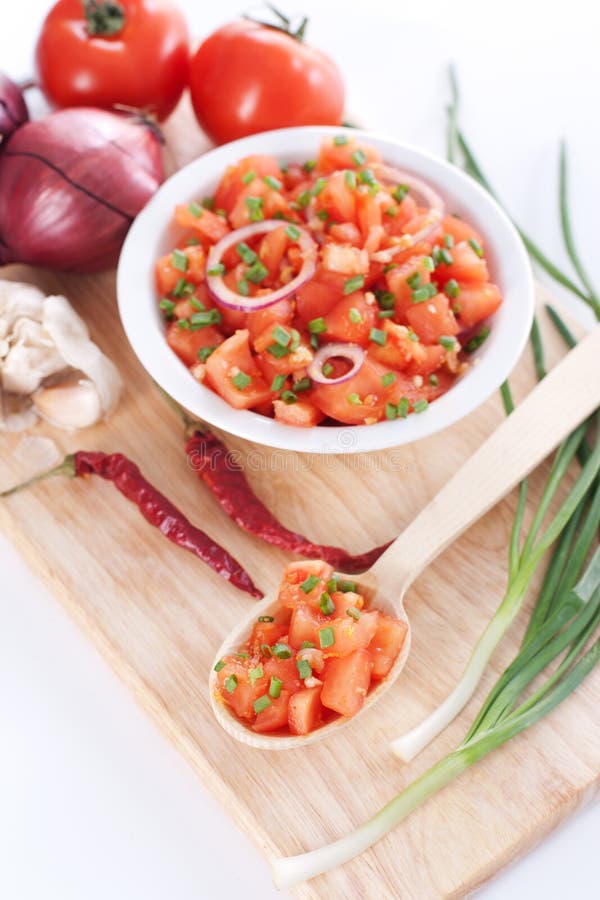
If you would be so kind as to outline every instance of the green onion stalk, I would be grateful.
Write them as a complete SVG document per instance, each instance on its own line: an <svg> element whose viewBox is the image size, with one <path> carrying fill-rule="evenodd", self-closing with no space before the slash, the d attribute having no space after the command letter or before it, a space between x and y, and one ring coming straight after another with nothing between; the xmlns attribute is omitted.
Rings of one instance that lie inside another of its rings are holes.
<svg viewBox="0 0 600 900"><path fill-rule="evenodd" d="M575 453L582 462L590 455L581 427L558 450L548 481L528 535L521 548L521 534L527 498L527 481L520 484L518 505L509 545L509 572L506 593L497 611L478 642L457 685L441 704L419 724L392 742L393 751L403 760L410 761L440 733L460 712L473 695L494 651L519 612L527 595L531 580L546 553L551 550L563 530L567 528L567 538L576 527L578 508L568 504L560 509L540 539L539 531ZM568 255L581 284L580 288L558 269L522 230L518 229L531 255L552 277L582 300L600 317L600 306L594 289L576 250L568 208L566 148L561 144L559 167L559 205L563 238ZM471 150L458 124L459 92L456 73L450 68L451 103L448 112L448 159L456 163L461 156L465 170L495 197L494 191ZM543 346L538 323L535 318L530 335L537 378L541 380L546 374ZM555 310L550 309L549 315L570 348L576 341ZM501 388L506 413L511 414L513 404L509 385L507 381ZM591 484L583 480L579 503L583 503ZM555 555L564 552L564 544L555 547ZM541 611L530 629L535 628L542 617ZM553 561L555 572L558 565Z"/></svg>

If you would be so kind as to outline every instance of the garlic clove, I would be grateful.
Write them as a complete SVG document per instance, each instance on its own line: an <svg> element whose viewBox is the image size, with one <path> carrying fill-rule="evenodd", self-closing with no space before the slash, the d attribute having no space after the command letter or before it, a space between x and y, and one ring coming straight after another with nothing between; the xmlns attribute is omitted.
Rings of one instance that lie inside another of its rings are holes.
<svg viewBox="0 0 600 900"><path fill-rule="evenodd" d="M50 424L66 430L74 430L89 427L99 421L102 416L102 408L99 395L93 383L88 380L79 380L75 383L67 381L55 386L43 388L36 392L33 399L33 405L39 416Z"/></svg>

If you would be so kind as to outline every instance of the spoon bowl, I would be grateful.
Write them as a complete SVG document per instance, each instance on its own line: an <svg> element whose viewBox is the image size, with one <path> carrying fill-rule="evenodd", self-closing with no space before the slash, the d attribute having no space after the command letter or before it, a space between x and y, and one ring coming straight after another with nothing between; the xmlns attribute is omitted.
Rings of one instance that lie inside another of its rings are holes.
<svg viewBox="0 0 600 900"><path fill-rule="evenodd" d="M404 667L410 651L412 629L403 603L407 590L429 564L461 534L499 501L600 405L600 326L598 326L549 373L517 408L484 442L367 572L360 576L347 576L358 583L367 605L402 620L408 625L403 646L389 674L368 694L360 711L350 719L341 717L306 735L275 734L257 734L235 716L218 692L214 664L223 657L236 652L245 641L259 616L272 614L277 606L277 598L271 595L254 607L228 635L216 655L209 679L209 689L213 711L221 726L235 739L255 748L279 750L301 747L322 739L335 732L372 706L396 680Z"/></svg>

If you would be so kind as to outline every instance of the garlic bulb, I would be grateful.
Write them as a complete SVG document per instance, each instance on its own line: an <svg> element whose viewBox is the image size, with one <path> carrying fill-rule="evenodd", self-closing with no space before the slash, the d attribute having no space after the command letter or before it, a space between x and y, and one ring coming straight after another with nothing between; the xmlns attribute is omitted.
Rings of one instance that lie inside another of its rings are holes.
<svg viewBox="0 0 600 900"><path fill-rule="evenodd" d="M0 430L18 430L30 427L40 417L60 428L73 429L89 427L112 413L120 397L122 382L116 367L91 340L87 327L65 297L45 295L33 285L0 280L0 381L2 389L0 409Z"/></svg>

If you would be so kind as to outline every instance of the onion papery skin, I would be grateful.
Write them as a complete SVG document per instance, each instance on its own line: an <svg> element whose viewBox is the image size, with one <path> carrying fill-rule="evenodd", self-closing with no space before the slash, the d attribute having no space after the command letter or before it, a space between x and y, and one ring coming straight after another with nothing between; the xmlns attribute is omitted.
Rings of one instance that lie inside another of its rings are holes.
<svg viewBox="0 0 600 900"><path fill-rule="evenodd" d="M28 111L21 88L3 73L0 71L0 144L5 141L20 127L29 119Z"/></svg>
<svg viewBox="0 0 600 900"><path fill-rule="evenodd" d="M21 262L58 270L88 273L110 268L116 264L122 243L133 220L157 189L164 177L161 143L153 127L129 116L88 108L59 110L37 121L26 123L11 136L0 155L0 263Z"/></svg>

